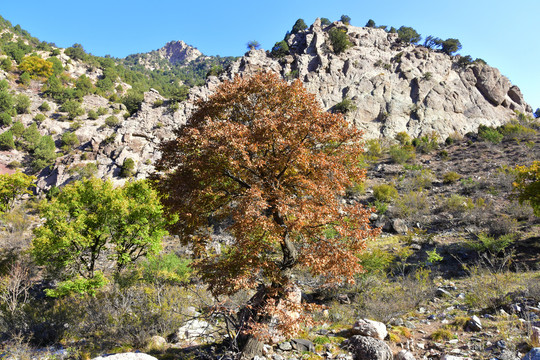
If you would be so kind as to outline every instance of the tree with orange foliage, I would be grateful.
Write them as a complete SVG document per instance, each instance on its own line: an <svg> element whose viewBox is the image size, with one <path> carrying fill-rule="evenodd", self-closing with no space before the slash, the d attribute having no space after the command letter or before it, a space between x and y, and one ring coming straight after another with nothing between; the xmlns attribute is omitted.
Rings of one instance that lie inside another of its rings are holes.
<svg viewBox="0 0 540 360"><path fill-rule="evenodd" d="M348 124L342 115L325 112L314 96L305 90L300 81L288 84L275 74L260 72L253 76L224 82L208 100L201 100L186 125L177 130L175 139L161 144L162 156L157 165L157 186L165 196L163 203L181 218L174 227L182 240L193 245L198 272L216 297L234 294L243 289L257 290L240 317L241 330L260 339L278 331L289 336L300 329L302 322L299 313L301 307L291 294L296 287L290 272L294 269L303 269L322 279L327 286L354 282L354 276L363 270L356 255L364 249L366 239L377 235L377 230L369 227L369 210L356 203L350 204L342 200L346 189L365 180L365 170L359 166L362 154L361 132ZM234 237L233 243L216 252L210 245L211 237L210 223L227 224L226 230Z"/></svg>

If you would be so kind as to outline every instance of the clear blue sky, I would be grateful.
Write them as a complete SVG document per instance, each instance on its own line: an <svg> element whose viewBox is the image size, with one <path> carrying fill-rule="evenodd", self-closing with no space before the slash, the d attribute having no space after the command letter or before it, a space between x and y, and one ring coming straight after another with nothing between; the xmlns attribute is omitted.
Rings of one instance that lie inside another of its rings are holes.
<svg viewBox="0 0 540 360"><path fill-rule="evenodd" d="M345 14L351 16L351 25L362 26L371 18L379 25L399 26L404 25L414 27L423 37L431 35L443 38L458 38L464 46L460 54L483 58L492 66L496 67L522 90L526 100L535 109L540 106L540 33L539 28L540 0L518 0L510 2L501 0L351 0L275 1L153 0L111 0L75 1L57 0L53 1L33 0L20 1L0 0L0 14L14 25L19 24L37 38L65 47L78 43L94 55L111 55L117 57L158 49L170 40L182 40L208 55L235 56L243 55L248 41L257 39L264 49L269 49L284 36L298 18L303 18L309 26L318 17L326 17L333 21Z"/></svg>

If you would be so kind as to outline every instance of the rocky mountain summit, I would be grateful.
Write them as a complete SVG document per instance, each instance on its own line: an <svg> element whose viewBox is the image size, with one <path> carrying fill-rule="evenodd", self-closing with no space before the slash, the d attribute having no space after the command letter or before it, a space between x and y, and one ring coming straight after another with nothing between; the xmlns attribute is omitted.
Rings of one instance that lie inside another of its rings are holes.
<svg viewBox="0 0 540 360"><path fill-rule="evenodd" d="M172 65L185 65L195 60L206 58L198 49L189 45L182 41L169 41L166 45L159 49L146 53L131 55L127 57L150 70L163 69L167 69Z"/></svg>

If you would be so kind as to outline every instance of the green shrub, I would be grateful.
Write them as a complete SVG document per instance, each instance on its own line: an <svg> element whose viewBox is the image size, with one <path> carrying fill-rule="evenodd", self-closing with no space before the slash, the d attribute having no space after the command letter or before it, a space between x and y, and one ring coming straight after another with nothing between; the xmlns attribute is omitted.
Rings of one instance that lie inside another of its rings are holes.
<svg viewBox="0 0 540 360"><path fill-rule="evenodd" d="M451 171L450 172L446 172L443 176L443 183L446 184L451 184L455 183L461 179L462 177L461 175L455 172Z"/></svg>
<svg viewBox="0 0 540 360"><path fill-rule="evenodd" d="M19 138L21 137L23 133L25 128L21 121L17 121L11 126L10 130L15 138Z"/></svg>
<svg viewBox="0 0 540 360"><path fill-rule="evenodd" d="M154 101L153 106L155 108L161 107L163 105L163 101L162 99L158 99Z"/></svg>
<svg viewBox="0 0 540 360"><path fill-rule="evenodd" d="M23 94L18 94L14 97L15 103L15 108L17 113L20 114L25 114L29 112L30 106L30 101L29 97Z"/></svg>
<svg viewBox="0 0 540 360"><path fill-rule="evenodd" d="M343 52L352 45L349 40L347 33L345 29L341 29L334 27L329 32L329 37L333 50L335 54L339 54Z"/></svg>
<svg viewBox="0 0 540 360"><path fill-rule="evenodd" d="M400 132L395 136L395 138L401 145L410 145L411 143L411 137L404 131Z"/></svg>
<svg viewBox="0 0 540 360"><path fill-rule="evenodd" d="M15 148L15 144L13 136L11 129L0 134L0 148L4 150L10 150Z"/></svg>
<svg viewBox="0 0 540 360"><path fill-rule="evenodd" d="M34 116L33 120L39 124L43 122L46 118L45 114L39 113Z"/></svg>
<svg viewBox="0 0 540 360"><path fill-rule="evenodd" d="M421 39L421 37L413 28L404 26L401 26L397 31L399 40L406 43L410 43L414 44L418 43Z"/></svg>
<svg viewBox="0 0 540 360"><path fill-rule="evenodd" d="M537 132L536 130L530 127L522 125L516 121L513 121L497 128L497 131L501 133L504 138L516 140L528 140L532 139L536 136Z"/></svg>
<svg viewBox="0 0 540 360"><path fill-rule="evenodd" d="M469 247L479 253L489 253L493 255L496 255L503 251L508 247L513 244L515 238L515 234L508 234L497 237L490 237L484 233L480 233L475 240L468 241L467 244Z"/></svg>
<svg viewBox="0 0 540 360"><path fill-rule="evenodd" d="M380 140L376 139L371 139L366 141L366 153L368 156L370 160L377 160L383 154L383 150L384 150Z"/></svg>
<svg viewBox="0 0 540 360"><path fill-rule="evenodd" d="M62 147L64 151L68 151L75 147L79 145L79 140L77 136L74 132L65 132L64 134L63 132L61 139L62 143Z"/></svg>
<svg viewBox="0 0 540 360"><path fill-rule="evenodd" d="M392 253L383 250L379 248L375 248L371 249L368 249L357 256L364 269L368 274L377 273L386 273L389 269L394 260L394 256Z"/></svg>
<svg viewBox="0 0 540 360"><path fill-rule="evenodd" d="M103 107L99 107L97 111L97 115L100 116L106 115L108 112L108 110L107 109Z"/></svg>
<svg viewBox="0 0 540 360"><path fill-rule="evenodd" d="M121 168L120 175L120 176L125 178L133 176L135 172L135 164L134 160L130 158L125 158L123 164Z"/></svg>
<svg viewBox="0 0 540 360"><path fill-rule="evenodd" d="M475 205L473 201L469 198L457 194L453 194L445 200L444 206L447 211L454 213L461 213L469 209L473 209Z"/></svg>
<svg viewBox="0 0 540 360"><path fill-rule="evenodd" d="M99 119L97 118L99 117L96 111L92 110L88 110L87 113L87 115L88 119L93 120Z"/></svg>
<svg viewBox="0 0 540 360"><path fill-rule="evenodd" d="M394 200L398 195L398 191L397 190L393 185L389 184L382 184L373 187L373 192L375 199L381 201L386 202L390 202Z"/></svg>
<svg viewBox="0 0 540 360"><path fill-rule="evenodd" d="M427 154L438 148L438 135L434 133L431 133L433 134L423 136L418 138L414 139L413 143L414 147L415 145L416 151Z"/></svg>
<svg viewBox="0 0 540 360"><path fill-rule="evenodd" d="M115 116L111 115L105 119L105 125L112 128L119 126L120 122L120 120Z"/></svg>
<svg viewBox="0 0 540 360"><path fill-rule="evenodd" d="M410 191L397 198L394 203L393 211L399 218L407 219L412 221L419 222L419 217L426 214L430 212L430 204L428 200L427 196L424 192L420 191Z"/></svg>
<svg viewBox="0 0 540 360"><path fill-rule="evenodd" d="M345 97L342 101L333 106L333 111L335 112L345 114L351 111L353 111L357 109L356 105L352 102L352 100L347 97Z"/></svg>
<svg viewBox="0 0 540 360"><path fill-rule="evenodd" d="M410 145L401 146L399 145L392 145L389 150L389 154L394 163L402 164L406 162L415 158L415 153L414 149L415 148Z"/></svg>
<svg viewBox="0 0 540 360"><path fill-rule="evenodd" d="M12 118L10 114L6 112L2 112L1 114L0 112L0 122L2 126L8 126L12 124Z"/></svg>
<svg viewBox="0 0 540 360"><path fill-rule="evenodd" d="M498 130L484 125L480 125L478 128L478 136L482 139L490 142L496 144L501 142L504 136L505 135L501 134Z"/></svg>
<svg viewBox="0 0 540 360"><path fill-rule="evenodd" d="M165 255L161 254L147 259L142 263L142 277L145 282L153 284L182 284L189 281L192 273L192 270L190 266L191 262L189 259L183 259L179 257L174 253L170 253Z"/></svg>
<svg viewBox="0 0 540 360"><path fill-rule="evenodd" d="M10 59L6 58L5 58L1 60L0 65L0 69L5 70L3 71L9 72L12 68L12 62Z"/></svg>
<svg viewBox="0 0 540 360"><path fill-rule="evenodd" d="M33 151L35 149L41 138L41 134L37 128L37 124L36 123L32 123L29 127L26 128L22 134L21 138L23 139L25 148L29 150L29 151Z"/></svg>
<svg viewBox="0 0 540 360"><path fill-rule="evenodd" d="M71 100L67 100L60 108L60 111L66 112L68 113L68 117L71 121L72 120L79 116L83 115L85 112L81 105L78 101Z"/></svg>

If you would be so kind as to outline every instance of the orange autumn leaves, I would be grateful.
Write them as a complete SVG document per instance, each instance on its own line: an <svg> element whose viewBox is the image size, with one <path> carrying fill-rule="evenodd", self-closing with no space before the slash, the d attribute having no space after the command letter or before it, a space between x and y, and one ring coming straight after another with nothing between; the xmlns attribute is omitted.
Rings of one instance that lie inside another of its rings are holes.
<svg viewBox="0 0 540 360"><path fill-rule="evenodd" d="M157 166L162 175L157 175L159 191L167 195L163 202L180 217L175 229L183 241L192 243L198 258L197 265L201 275L215 295L229 295L246 288L256 289L260 285L285 289L291 282L290 270L298 267L307 269L314 275L322 275L327 284L350 282L361 269L356 255L365 248L365 239L375 236L378 231L369 227L369 211L356 203L349 204L342 200L345 190L364 179L366 173L359 165L362 152L361 133L349 125L341 115L328 113L323 110L314 96L305 90L299 80L289 85L275 74L260 72L253 76L224 82L208 100L201 101L186 125L176 131L176 139L164 143L161 148L163 155ZM209 247L212 226L220 224L233 236L234 241L219 252Z"/></svg>

